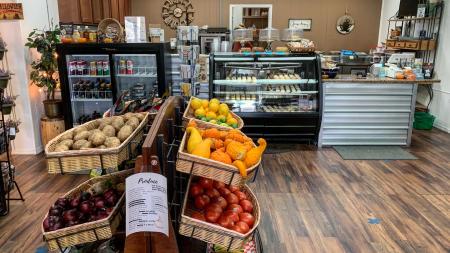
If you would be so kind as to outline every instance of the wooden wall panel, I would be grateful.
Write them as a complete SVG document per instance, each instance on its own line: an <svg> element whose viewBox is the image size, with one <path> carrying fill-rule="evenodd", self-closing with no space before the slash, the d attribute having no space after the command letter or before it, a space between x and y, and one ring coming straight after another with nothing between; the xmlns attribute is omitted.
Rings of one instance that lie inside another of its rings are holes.
<svg viewBox="0 0 450 253"><path fill-rule="evenodd" d="M332 50L349 49L361 51L368 51L371 47L375 47L377 43L382 1L378 0L268 0L191 0L196 11L194 24L201 26L206 24L212 27L223 26L228 28L229 12L229 4L273 4L273 27L281 29L288 27L288 18L312 18L312 30L309 32L305 32L305 37L314 40L319 50ZM146 23L158 24L162 24L161 11L164 0L132 0L132 15L142 16L146 16ZM348 35L341 35L336 32L336 22L338 18L345 13L346 8L355 19L356 23L356 27L352 33ZM166 39L175 36L175 31L163 25L166 33Z"/></svg>

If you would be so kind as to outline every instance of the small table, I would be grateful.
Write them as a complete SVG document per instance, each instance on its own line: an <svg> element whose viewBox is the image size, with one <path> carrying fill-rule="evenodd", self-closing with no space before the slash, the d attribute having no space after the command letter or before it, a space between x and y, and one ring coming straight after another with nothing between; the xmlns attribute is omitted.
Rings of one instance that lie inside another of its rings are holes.
<svg viewBox="0 0 450 253"><path fill-rule="evenodd" d="M41 139L44 146L51 140L57 136L65 131L65 127L64 118L49 118L45 116L41 118L40 128L41 126Z"/></svg>

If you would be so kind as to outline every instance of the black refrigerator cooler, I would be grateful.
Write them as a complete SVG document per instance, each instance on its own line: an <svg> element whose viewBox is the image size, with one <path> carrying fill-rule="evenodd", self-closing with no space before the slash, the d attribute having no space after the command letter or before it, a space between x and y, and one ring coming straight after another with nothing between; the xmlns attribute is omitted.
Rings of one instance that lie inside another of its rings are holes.
<svg viewBox="0 0 450 253"><path fill-rule="evenodd" d="M170 77L166 75L166 66L170 66L169 44L165 43L118 43L116 44L61 44L57 46L58 63L63 103L64 118L67 129L99 117L106 111L120 98L125 101L147 98L155 89L160 97L169 92L166 85Z"/></svg>

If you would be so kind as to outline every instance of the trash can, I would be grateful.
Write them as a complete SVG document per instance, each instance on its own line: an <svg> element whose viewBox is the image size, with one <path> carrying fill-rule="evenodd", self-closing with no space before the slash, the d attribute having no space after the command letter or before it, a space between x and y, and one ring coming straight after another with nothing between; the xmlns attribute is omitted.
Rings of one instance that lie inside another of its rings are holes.
<svg viewBox="0 0 450 253"><path fill-rule="evenodd" d="M434 122L436 117L427 112L415 112L414 116L414 120L413 125L414 129L423 130L431 130L433 127Z"/></svg>

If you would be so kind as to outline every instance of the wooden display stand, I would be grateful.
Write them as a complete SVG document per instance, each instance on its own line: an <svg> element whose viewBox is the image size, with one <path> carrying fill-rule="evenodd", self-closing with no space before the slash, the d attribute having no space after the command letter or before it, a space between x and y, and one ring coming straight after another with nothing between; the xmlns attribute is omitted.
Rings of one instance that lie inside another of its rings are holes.
<svg viewBox="0 0 450 253"><path fill-rule="evenodd" d="M44 146L51 140L57 136L65 131L65 127L64 118L49 118L45 116L41 118L40 129L41 127L41 136L42 142Z"/></svg>

